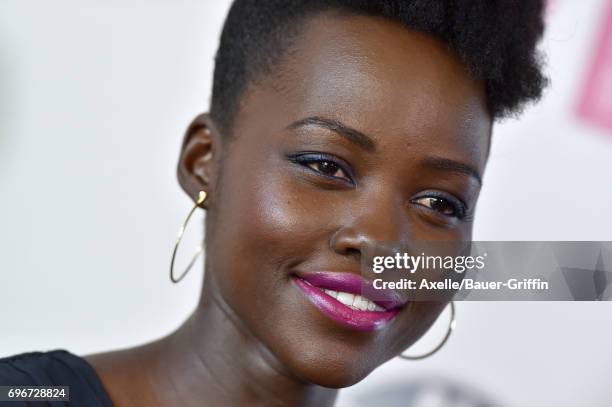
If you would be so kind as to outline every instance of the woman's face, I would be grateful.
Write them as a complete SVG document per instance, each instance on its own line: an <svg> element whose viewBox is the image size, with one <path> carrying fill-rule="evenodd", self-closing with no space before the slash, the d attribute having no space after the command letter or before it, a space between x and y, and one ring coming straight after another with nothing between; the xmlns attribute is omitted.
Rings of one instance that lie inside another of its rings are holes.
<svg viewBox="0 0 612 407"><path fill-rule="evenodd" d="M470 78L462 62L442 43L382 18L321 15L309 20L293 47L272 73L247 90L233 126L235 141L224 146L225 153L209 184L207 251L207 267L221 300L294 377L329 387L344 387L355 383L414 343L433 323L446 304L435 302L408 302L368 324L364 311L342 309L320 290L331 283L339 291L350 286L350 282L330 283L337 276L326 272L359 274L364 246L379 241L442 240L471 240L473 214L487 157L491 123L486 107L483 84ZM308 287L298 276L315 283ZM195 186L189 195L198 195Z"/></svg>

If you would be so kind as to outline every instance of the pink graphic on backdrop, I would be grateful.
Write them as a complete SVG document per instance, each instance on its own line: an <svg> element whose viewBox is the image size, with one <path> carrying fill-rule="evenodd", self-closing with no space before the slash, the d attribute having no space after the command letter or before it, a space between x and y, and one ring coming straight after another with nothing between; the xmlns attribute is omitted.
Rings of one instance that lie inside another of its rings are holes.
<svg viewBox="0 0 612 407"><path fill-rule="evenodd" d="M595 53L587 72L587 76L584 87L581 93L577 111L578 116L584 120L602 127L606 129L612 134L612 2L609 2L603 18L603 25L601 28L595 49Z"/></svg>

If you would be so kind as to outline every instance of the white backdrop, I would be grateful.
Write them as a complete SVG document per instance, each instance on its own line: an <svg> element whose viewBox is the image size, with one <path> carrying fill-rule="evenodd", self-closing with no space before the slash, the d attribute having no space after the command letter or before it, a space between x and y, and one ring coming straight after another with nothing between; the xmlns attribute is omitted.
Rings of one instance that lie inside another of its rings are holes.
<svg viewBox="0 0 612 407"><path fill-rule="evenodd" d="M178 327L196 305L202 274L198 267L179 285L170 284L167 273L170 252L178 227L190 204L175 180L175 166L182 134L190 120L209 105L214 53L229 1L163 0L0 0L0 321L0 357L26 351L65 348L80 354L136 345L155 339ZM612 240L612 134L575 120L573 112L606 0L557 0L549 13L549 26L544 43L552 85L541 104L528 110L520 121L509 121L495 128L494 144L477 215L475 240ZM611 406L612 394L609 388L612 369L612 303L497 303L458 303L458 329L441 353L423 362L390 361L361 383L340 393L339 407L356 406L364 395L394 383L411 383L431 376L477 390L505 406ZM437 329L419 343L421 350L433 346L446 321L443 315Z"/></svg>

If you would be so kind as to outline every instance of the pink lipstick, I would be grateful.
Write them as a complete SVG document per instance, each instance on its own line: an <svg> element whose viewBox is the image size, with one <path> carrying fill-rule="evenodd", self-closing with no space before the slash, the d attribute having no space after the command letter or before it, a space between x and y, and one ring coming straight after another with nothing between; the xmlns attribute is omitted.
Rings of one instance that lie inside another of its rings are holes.
<svg viewBox="0 0 612 407"><path fill-rule="evenodd" d="M347 272L333 272L320 271L308 273L298 273L293 277L296 284L310 301L314 305L325 315L340 324L350 328L362 331L372 331L382 328L395 317L405 302L397 292L392 290L376 290L376 295L367 295L373 291L371 282L357 275Z"/></svg>

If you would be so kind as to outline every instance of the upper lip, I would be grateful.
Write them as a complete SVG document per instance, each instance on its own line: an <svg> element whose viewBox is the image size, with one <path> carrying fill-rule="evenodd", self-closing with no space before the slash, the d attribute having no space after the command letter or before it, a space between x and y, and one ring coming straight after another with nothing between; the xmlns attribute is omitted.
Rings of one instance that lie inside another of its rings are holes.
<svg viewBox="0 0 612 407"><path fill-rule="evenodd" d="M388 310L399 308L403 306L408 300L398 291L389 289L373 289L373 281L351 272L327 271L316 271L306 272L296 271L295 275L316 287L326 289L360 295Z"/></svg>

